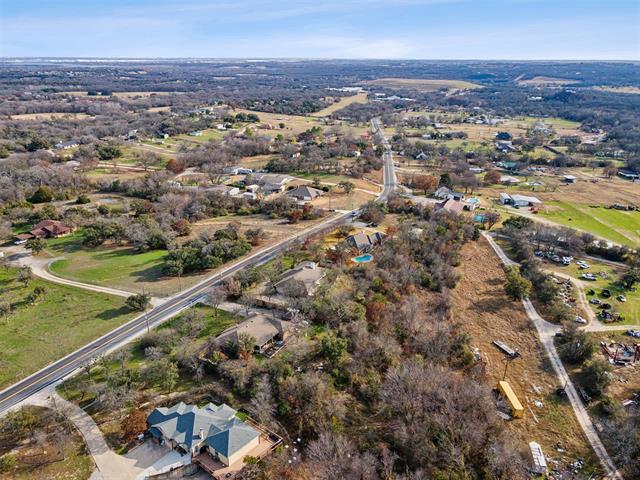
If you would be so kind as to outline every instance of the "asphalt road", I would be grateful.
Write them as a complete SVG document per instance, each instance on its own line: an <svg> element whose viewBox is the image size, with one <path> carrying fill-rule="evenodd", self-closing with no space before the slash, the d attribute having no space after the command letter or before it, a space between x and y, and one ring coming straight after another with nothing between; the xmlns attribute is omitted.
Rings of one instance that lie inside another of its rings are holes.
<svg viewBox="0 0 640 480"><path fill-rule="evenodd" d="M231 265L200 283L170 298L165 302L95 340L35 373L0 392L0 414L45 388L59 381L85 365L144 334L147 330L164 322L184 309L193 305L213 287L244 268L262 264L270 260L297 242L301 242L312 236L329 231L344 223L351 221L359 211L337 214L312 227L270 247L257 252ZM385 187L378 197L378 201L386 201L388 197L396 188L396 179L390 146L381 131L379 121L372 120L372 129L378 141L385 146L383 175Z"/></svg>

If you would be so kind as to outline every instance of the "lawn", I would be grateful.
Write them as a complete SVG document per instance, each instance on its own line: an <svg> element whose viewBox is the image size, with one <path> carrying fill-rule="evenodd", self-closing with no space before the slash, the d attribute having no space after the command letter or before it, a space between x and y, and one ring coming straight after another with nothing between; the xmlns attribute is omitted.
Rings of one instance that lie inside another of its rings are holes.
<svg viewBox="0 0 640 480"><path fill-rule="evenodd" d="M174 139L190 142L203 143L209 141L215 140L216 141L221 140L230 132L228 131L213 129L208 129L206 130L202 130L202 135L198 136L193 136L186 134L177 135Z"/></svg>
<svg viewBox="0 0 640 480"><path fill-rule="evenodd" d="M571 204L567 202L557 201L546 202L547 208L541 210L539 215L561 224L592 233L597 236L622 244L634 247L640 244L640 212L623 211L598 207L594 208L584 205Z"/></svg>
<svg viewBox="0 0 640 480"><path fill-rule="evenodd" d="M593 262L587 258L587 261L591 268L584 270L580 270L574 261L570 266L565 266L553 264L550 269L569 275L577 279L584 273L591 273L597 276L597 281L581 280L587 299L596 298L604 302L610 303L613 307L613 312L619 312L624 315L625 320L615 324L640 324L640 290L632 291L624 290L616 283L620 275L620 270L607 264ZM603 288L609 289L612 294L610 298L605 298L600 294ZM615 298L620 294L624 294L627 300L626 302L620 302ZM600 311L596 305L590 304L591 307L596 314ZM595 290L595 295L588 295L587 292L591 289ZM547 266L551 264L544 264Z"/></svg>
<svg viewBox="0 0 640 480"><path fill-rule="evenodd" d="M0 320L0 388L5 387L45 366L53 361L70 353L81 346L119 326L134 316L124 305L124 299L104 294L56 284L35 278L26 286L16 280L17 269L0 269L0 302L12 305L14 310L8 315ZM46 291L44 295L32 305L28 305L24 299L37 287L43 287Z"/></svg>
<svg viewBox="0 0 640 480"><path fill-rule="evenodd" d="M238 317L231 313L221 309L217 309L201 303L198 303L189 310L197 312L203 319L203 329L197 334L196 343L204 343L207 338L214 338L221 334L224 330L238 322ZM179 330L183 322L184 324L185 313L184 312L158 327L158 329L174 328Z"/></svg>
<svg viewBox="0 0 640 480"><path fill-rule="evenodd" d="M175 292L178 288L178 278L165 278L162 272L166 250L155 250L139 253L135 249L128 247L110 247L84 248L81 243L81 234L77 232L72 235L48 241L47 252L53 257L65 257L54 262L50 266L51 272L59 276L86 283L117 288L133 292L138 292L144 289L154 295L162 295Z"/></svg>

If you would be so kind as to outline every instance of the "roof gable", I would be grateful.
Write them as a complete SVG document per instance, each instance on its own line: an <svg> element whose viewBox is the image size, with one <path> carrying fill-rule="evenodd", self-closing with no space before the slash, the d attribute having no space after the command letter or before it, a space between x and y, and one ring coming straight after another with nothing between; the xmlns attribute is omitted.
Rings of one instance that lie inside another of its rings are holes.
<svg viewBox="0 0 640 480"><path fill-rule="evenodd" d="M225 404L218 406L211 403L202 408L180 402L170 408L160 407L153 410L147 420L151 428L161 432L164 437L172 439L177 443L190 449L201 442L200 432L202 431L205 442L209 444L219 452L226 456L231 455L261 433L247 425L235 416L237 411Z"/></svg>

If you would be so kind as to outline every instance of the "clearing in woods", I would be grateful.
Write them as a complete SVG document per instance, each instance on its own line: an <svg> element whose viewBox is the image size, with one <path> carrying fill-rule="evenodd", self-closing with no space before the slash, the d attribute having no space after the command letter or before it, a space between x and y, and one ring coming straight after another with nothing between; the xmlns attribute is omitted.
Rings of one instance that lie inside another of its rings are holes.
<svg viewBox="0 0 640 480"><path fill-rule="evenodd" d="M602 91L613 93L630 94L640 94L640 87L634 86L596 86L591 89Z"/></svg>
<svg viewBox="0 0 640 480"><path fill-rule="evenodd" d="M449 90L460 89L472 89L481 88L483 86L462 80L428 79L389 78L381 78L374 80L368 81L367 84L399 89L409 89L416 90L420 92L431 92L445 89Z"/></svg>
<svg viewBox="0 0 640 480"><path fill-rule="evenodd" d="M535 327L529 321L521 303L508 300L504 290L505 275L499 260L485 239L481 237L477 242L472 242L464 246L461 253L460 280L458 285L453 291L453 317L471 337L471 346L479 349L486 366L486 382L493 388L505 373L506 356L491 343L495 340L502 341L520 353L519 357L509 362L506 378L525 408L524 418L510 421L507 427L525 450L529 441L538 441L547 456L559 460L566 466L579 458L586 459L586 466L582 473L599 469L597 460L594 456L567 400L557 396L558 380L539 341ZM539 408L534 402L543 402ZM558 445L565 451L559 452Z"/></svg>
<svg viewBox="0 0 640 480"><path fill-rule="evenodd" d="M345 97L341 97L340 100L329 106L315 113L311 114L311 116L316 117L326 117L335 112L345 107L354 103L367 103L367 93L359 93L353 96Z"/></svg>
<svg viewBox="0 0 640 480"><path fill-rule="evenodd" d="M81 113L57 112L51 112L47 113L35 113L23 114L11 115L11 120L47 120L62 119L77 120L89 118L93 118L92 116L87 114Z"/></svg>
<svg viewBox="0 0 640 480"><path fill-rule="evenodd" d="M524 80L516 79L516 84L523 86L561 86L575 84L580 82L579 80L562 78L543 76L534 76L533 78Z"/></svg>

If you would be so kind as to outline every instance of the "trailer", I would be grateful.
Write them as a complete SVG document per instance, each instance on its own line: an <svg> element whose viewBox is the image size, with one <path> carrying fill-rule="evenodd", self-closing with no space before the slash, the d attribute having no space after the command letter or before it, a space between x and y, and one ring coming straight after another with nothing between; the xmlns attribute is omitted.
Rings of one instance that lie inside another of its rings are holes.
<svg viewBox="0 0 640 480"><path fill-rule="evenodd" d="M498 384L498 390L501 394L507 401L511 409L512 416L515 418L522 418L524 414L524 409L521 403L515 394L509 383L505 381L500 381Z"/></svg>
<svg viewBox="0 0 640 480"><path fill-rule="evenodd" d="M545 457L542 450L541 446L536 442L530 442L529 445L533 461L533 466L532 470L535 474L544 475L548 474L548 469Z"/></svg>
<svg viewBox="0 0 640 480"><path fill-rule="evenodd" d="M502 351L506 354L511 358L515 358L519 356L519 352L518 352L514 350L504 343L500 341L494 339L493 344L495 345Z"/></svg>

